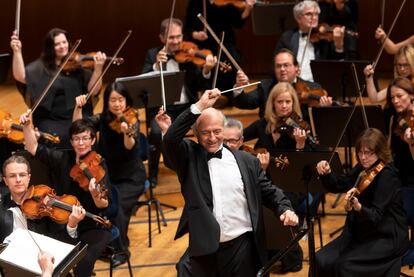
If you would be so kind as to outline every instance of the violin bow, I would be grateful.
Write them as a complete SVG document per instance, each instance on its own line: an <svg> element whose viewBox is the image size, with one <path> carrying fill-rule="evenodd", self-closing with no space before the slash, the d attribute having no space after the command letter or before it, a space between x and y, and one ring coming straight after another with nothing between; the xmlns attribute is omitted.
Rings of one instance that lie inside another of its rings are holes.
<svg viewBox="0 0 414 277"><path fill-rule="evenodd" d="M20 22L21 6L21 0L16 0L16 8L15 25L15 30L17 37L19 37L20 31Z"/></svg>
<svg viewBox="0 0 414 277"><path fill-rule="evenodd" d="M219 46L219 51L217 57L217 63L215 69L214 76L212 84L212 87L213 89L216 88L217 78L220 65L221 54L222 52L223 45L225 34L223 31L222 34L221 40Z"/></svg>
<svg viewBox="0 0 414 277"><path fill-rule="evenodd" d="M206 20L207 20L207 13L206 0L201 1L203 2L203 15ZM207 30L205 25L204 24L203 31L207 33Z"/></svg>
<svg viewBox="0 0 414 277"><path fill-rule="evenodd" d="M381 27L384 28L385 14L385 2L387 1L383 0L382 0L381 15Z"/></svg>
<svg viewBox="0 0 414 277"><path fill-rule="evenodd" d="M360 100L360 104L362 108L362 112L365 128L368 129L369 127L369 125L365 108L362 97L363 90L365 89L365 85L361 90L361 88L358 77L355 64L353 63L352 62L351 66L355 84L356 84L358 92L358 99Z"/></svg>
<svg viewBox="0 0 414 277"><path fill-rule="evenodd" d="M204 17L200 14L197 15L197 16L207 29L218 44L220 44L220 40L218 37L209 25ZM228 50L224 45L222 45L222 49L225 54L226 54L228 58L237 70L243 71L236 61L232 56Z"/></svg>
<svg viewBox="0 0 414 277"><path fill-rule="evenodd" d="M220 92L221 94L229 92L236 90L241 89L252 86L257 85L261 83L262 82L258 81L256 82L255 82L244 85L237 87L236 87L226 90Z"/></svg>
<svg viewBox="0 0 414 277"><path fill-rule="evenodd" d="M30 237L33 241L39 250L40 254L41 253L43 252L39 245L31 233L27 226L27 222L26 220L26 225L19 214L18 216L16 213L13 213L13 218L16 214L16 216L21 223L25 228L24 229L26 230Z"/></svg>
<svg viewBox="0 0 414 277"><path fill-rule="evenodd" d="M29 113L28 116L31 116L33 113L37 108L51 87L58 77L61 72L80 44L82 39L78 39L64 60L64 61L59 67L57 71L53 77L49 82L41 94L38 98L35 103L31 108Z"/></svg>
<svg viewBox="0 0 414 277"><path fill-rule="evenodd" d="M396 22L406 2L406 0L403 0L403 1L392 23L387 33L385 33L385 36L383 40L382 39L381 47L372 65L374 71L378 63L385 46L386 39L390 36Z"/></svg>
<svg viewBox="0 0 414 277"><path fill-rule="evenodd" d="M92 95L92 94L95 90L102 79L104 75L105 75L109 68L114 62L117 57L117 56L129 38L132 32L132 30L128 30L126 35L124 39L123 39L121 43L112 57L110 61L105 67L104 69L99 76L95 81L93 85L86 96L86 102Z"/></svg>

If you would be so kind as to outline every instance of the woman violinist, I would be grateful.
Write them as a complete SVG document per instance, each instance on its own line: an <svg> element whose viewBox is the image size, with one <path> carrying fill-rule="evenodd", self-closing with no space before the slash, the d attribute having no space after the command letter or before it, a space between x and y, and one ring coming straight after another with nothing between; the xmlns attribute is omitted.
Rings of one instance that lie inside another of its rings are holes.
<svg viewBox="0 0 414 277"><path fill-rule="evenodd" d="M408 247L408 230L400 194L401 183L396 170L391 161L391 153L384 135L377 129L370 128L365 130L358 138L355 146L356 150L358 163L348 174L338 175L333 174L327 161L320 161L316 167L324 186L331 192L347 192L345 197L348 211L344 229L341 235L316 253L316 274L321 277L350 276L399 276L401 265L401 259Z"/></svg>
<svg viewBox="0 0 414 277"><path fill-rule="evenodd" d="M72 150L63 150L52 148L42 144L38 144L33 129L29 126L31 119L26 112L20 118L25 138L25 146L28 152L47 165L51 171L53 187L58 195L66 194L75 196L86 210L93 214L110 219L115 217L117 213L118 205L116 193L111 187L105 162L92 149L96 139L96 132L92 123L87 120L81 119L73 122L69 129L70 142L72 146ZM84 276L91 276L95 262L100 256L108 243L113 239L110 231L102 227L97 225L93 219L87 217L79 223L77 239L84 245L88 244L87 254L78 264L75 271L75 275ZM74 171L84 172L84 178L88 180L85 186L81 187L79 182L75 181L70 174L75 169L83 169ZM85 162L94 154L97 159L87 163ZM100 175L94 174L89 178L88 173L97 172L101 173ZM100 180L99 183L95 180Z"/></svg>
<svg viewBox="0 0 414 277"><path fill-rule="evenodd" d="M93 72L81 68L70 71L62 72L45 97L40 104L33 116L34 124L42 131L56 133L61 139L61 147L66 148L70 148L70 139L67 134L70 126L74 107L74 103L73 99L82 92L89 91L97 80L102 70L106 57L104 53L98 52L94 58L95 66ZM53 28L46 35L41 56L29 65L25 66L22 53L22 43L14 31L12 35L10 45L13 51L13 58L12 69L13 75L18 84L18 89L22 94L28 107L32 106L67 55L69 51L70 44L68 40L68 35L66 31L58 28ZM91 115L93 106L89 103L85 113ZM93 94L98 93L100 88L100 81Z"/></svg>
<svg viewBox="0 0 414 277"><path fill-rule="evenodd" d="M391 147L394 158L394 163L399 172L402 184L405 186L414 186L414 175L413 171L414 165L414 145L413 141L414 121L412 115L414 108L413 102L414 98L414 86L410 79L399 77L394 79L390 86L390 98L393 106L396 112L391 118L390 131L390 137Z"/></svg>
<svg viewBox="0 0 414 277"><path fill-rule="evenodd" d="M102 113L89 117L100 134L97 145L98 151L102 154L105 159L107 164L111 183L118 191L121 209L118 214L115 224L120 230L120 238L117 247L123 250L128 251L129 240L127 235L129 222L133 208L135 207L137 199L144 191L144 185L146 178L146 172L142 161L140 157L139 133L139 124L137 111L132 108L132 100L126 88L120 83L113 82L107 85L104 94L104 104ZM82 118L82 108L85 103L85 95L76 97L76 107L74 113L74 120Z"/></svg>
<svg viewBox="0 0 414 277"><path fill-rule="evenodd" d="M309 130L305 125L309 126L301 118L301 112L299 103L295 89L288 82L279 82L271 91L267 100L266 105L264 118L260 119L244 129L244 140L247 141L257 138L258 140L255 147L264 148L271 153L276 151L293 150L311 150L310 141L307 139ZM282 270L285 272L294 272L299 271L302 267L303 254L299 244L282 259ZM296 212L306 198L306 194L288 192L285 192ZM307 128L307 130L290 126L286 121L288 119L293 120L301 126ZM260 158L262 165L268 163L262 154Z"/></svg>

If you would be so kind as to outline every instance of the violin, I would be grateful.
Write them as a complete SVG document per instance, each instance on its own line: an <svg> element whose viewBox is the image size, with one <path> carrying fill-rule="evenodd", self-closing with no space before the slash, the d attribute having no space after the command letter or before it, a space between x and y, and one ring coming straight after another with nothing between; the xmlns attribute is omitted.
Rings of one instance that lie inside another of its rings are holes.
<svg viewBox="0 0 414 277"><path fill-rule="evenodd" d="M270 156L270 160L272 160L275 162L275 166L278 168L280 167L281 171L282 170L289 165L289 161L287 157L281 154L279 157L276 157ZM243 144L241 150L242 150L251 154L255 156L260 153L267 153L268 151L264 148L253 149L253 148Z"/></svg>
<svg viewBox="0 0 414 277"><path fill-rule="evenodd" d="M103 167L100 165L103 159L99 154L94 151L90 151L85 157L72 167L70 172L70 176L74 181L78 182L80 187L85 191L89 191L89 183L92 178L95 178L97 184L97 189L100 193L102 199L107 199L108 195L108 190L102 182L104 181L103 178L106 173Z"/></svg>
<svg viewBox="0 0 414 277"><path fill-rule="evenodd" d="M414 130L414 110L409 109L404 112L400 114L397 120L397 125L395 129L394 128L394 133L399 136L400 136L401 139L404 140L404 134L406 129L409 128L411 128L413 132Z"/></svg>
<svg viewBox="0 0 414 277"><path fill-rule="evenodd" d="M328 94L325 89L320 88L310 89L307 83L299 79L298 78L295 84L295 89L298 95L300 103L303 104L307 104L310 106L318 106L319 104L320 98L323 96L328 96Z"/></svg>
<svg viewBox="0 0 414 277"><path fill-rule="evenodd" d="M280 122L276 128L275 131L281 133L285 133L289 135L290 137L294 138L293 133L294 128L299 128L305 130L308 141L312 144L317 144L319 143L317 139L311 135L310 129L310 125L304 120L297 114L297 113L293 112L292 113L289 117L284 117Z"/></svg>
<svg viewBox="0 0 414 277"><path fill-rule="evenodd" d="M320 40L333 41L333 32L334 28L339 27L343 27L339 25L334 25L330 26L330 25L326 23L322 23L315 29L313 29L310 38L310 40L312 43L320 41ZM348 29L345 29L344 34L348 36L354 37L358 37L359 36L358 32L353 31Z"/></svg>
<svg viewBox="0 0 414 277"><path fill-rule="evenodd" d="M362 193L372 182L385 166L385 163L381 160L376 166L369 170L363 170L359 175L355 183L354 188L356 188L356 190L350 195L349 199L345 205L345 208L348 212L351 208L351 205L350 200L351 202L352 198Z"/></svg>
<svg viewBox="0 0 414 277"><path fill-rule="evenodd" d="M19 144L23 144L24 141L23 126L20 124L18 119L12 119L11 114L4 111L0 110L0 137L5 137L9 140L15 143ZM44 132L39 132L40 136L49 141L56 144L60 144L60 138Z"/></svg>
<svg viewBox="0 0 414 277"><path fill-rule="evenodd" d="M80 68L91 69L94 67L94 57L96 54L96 52L90 52L86 54L80 54L79 52L75 52L72 57L71 57L63 68L63 71L69 73L67 72L72 72ZM124 61L123 57L118 57L114 59L113 64L117 65L117 66L121 65ZM108 61L112 60L112 57L106 57L106 61Z"/></svg>
<svg viewBox="0 0 414 277"><path fill-rule="evenodd" d="M30 186L26 192L23 200L20 206L21 211L30 219L39 219L45 216L49 217L54 221L60 224L67 224L70 214L71 214L73 205L80 205L79 199L72 195L57 196L52 188L45 185L36 185L34 186ZM111 228L111 222L108 220L86 211L86 217L88 217L107 228Z"/></svg>
<svg viewBox="0 0 414 277"><path fill-rule="evenodd" d="M246 4L244 0L214 0L213 3L215 5L221 7L221 6L232 5L239 9L243 10L246 6Z"/></svg>
<svg viewBox="0 0 414 277"><path fill-rule="evenodd" d="M110 128L118 133L122 133L121 128L121 123L125 122L126 123L128 124L128 128L127 135L131 137L136 135L138 131L139 125L139 114L137 109L131 108L127 108L122 114L120 117L118 117L109 123Z"/></svg>
<svg viewBox="0 0 414 277"><path fill-rule="evenodd" d="M179 50L174 53L174 58L178 63L182 63L191 62L200 67L204 66L206 59L207 55L212 55L211 51L207 49L199 49L195 43L187 41L183 41ZM232 66L225 62L219 61L220 69L224 72L228 72L232 70Z"/></svg>

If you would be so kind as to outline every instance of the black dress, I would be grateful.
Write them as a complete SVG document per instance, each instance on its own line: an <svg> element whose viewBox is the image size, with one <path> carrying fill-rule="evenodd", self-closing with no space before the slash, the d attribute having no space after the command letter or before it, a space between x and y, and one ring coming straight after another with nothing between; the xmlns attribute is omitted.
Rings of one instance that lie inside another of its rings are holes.
<svg viewBox="0 0 414 277"><path fill-rule="evenodd" d="M33 114L33 123L41 131L52 133L60 137L61 141L58 147L65 148L70 148L69 129L72 122L72 117L75 104L75 98L80 95L88 93L88 84L92 75L91 71L81 68L69 73L61 73L51 87ZM30 107L35 103L47 85L54 75L53 71L48 70L41 59L38 59L26 66L25 70L26 76L26 85L19 83L17 87L25 100L26 104ZM92 106L89 101L86 105L83 110L84 115L92 115Z"/></svg>
<svg viewBox="0 0 414 277"><path fill-rule="evenodd" d="M401 184L393 164L388 164L381 170L370 184L357 198L363 207L360 212L354 211L348 212L343 232L340 236L316 253L316 272L318 277L353 276L399 276L401 265L401 259L408 248L408 231L400 193ZM337 176L330 174L321 177L323 185L331 192L345 192L352 188L359 174L363 169L359 164L346 175Z"/></svg>
<svg viewBox="0 0 414 277"><path fill-rule="evenodd" d="M135 146L130 150L126 149L124 145L124 135L111 129L103 114L90 117L100 134L97 149L105 159L108 170L111 185L117 189L120 206L119 215L115 221L117 226L120 230L120 243L119 248L127 250L129 242L127 235L129 222L133 208L134 208L139 197L144 191L146 176L145 168L140 157L139 132L135 136ZM135 127L139 130L139 126Z"/></svg>

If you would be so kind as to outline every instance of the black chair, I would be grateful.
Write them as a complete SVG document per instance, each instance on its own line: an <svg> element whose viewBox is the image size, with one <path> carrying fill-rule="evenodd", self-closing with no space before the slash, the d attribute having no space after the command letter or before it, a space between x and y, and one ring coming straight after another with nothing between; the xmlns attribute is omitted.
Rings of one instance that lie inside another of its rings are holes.
<svg viewBox="0 0 414 277"><path fill-rule="evenodd" d="M414 221L414 188L409 187L405 187L401 189L401 191L404 208L406 213L407 219L407 223L410 230L409 234L410 236L410 244L409 249L402 259L402 266L408 265L409 269L413 269L414 263L414 239L413 235ZM403 276L411 276L401 272L400 274Z"/></svg>

